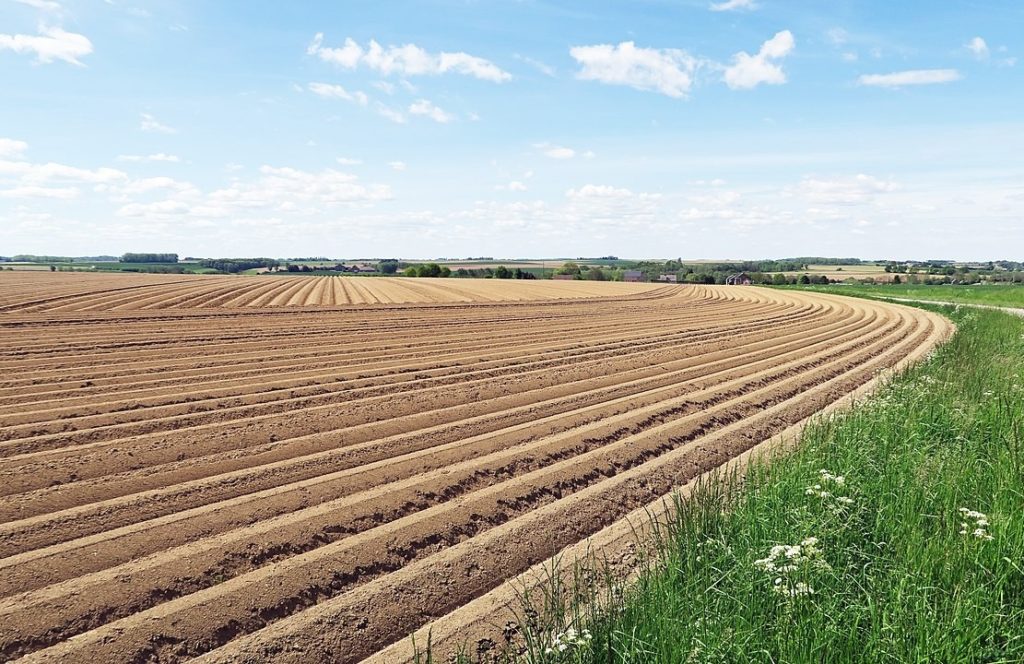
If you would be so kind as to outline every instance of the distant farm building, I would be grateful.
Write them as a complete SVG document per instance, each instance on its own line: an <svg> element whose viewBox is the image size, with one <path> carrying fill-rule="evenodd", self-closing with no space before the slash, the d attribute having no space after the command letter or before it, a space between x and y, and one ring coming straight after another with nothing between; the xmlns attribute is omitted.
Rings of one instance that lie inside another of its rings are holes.
<svg viewBox="0 0 1024 664"><path fill-rule="evenodd" d="M569 274L557 274L552 277L555 280L575 280L577 276Z"/></svg>
<svg viewBox="0 0 1024 664"><path fill-rule="evenodd" d="M623 274L623 280L626 282L641 282L643 279L643 273L638 270L625 270Z"/></svg>
<svg viewBox="0 0 1024 664"><path fill-rule="evenodd" d="M727 277L726 282L727 285L751 285L752 281L750 277L745 273L739 273Z"/></svg>
<svg viewBox="0 0 1024 664"><path fill-rule="evenodd" d="M658 278L658 282L676 283L678 282L677 275L673 274L661 274Z"/></svg>

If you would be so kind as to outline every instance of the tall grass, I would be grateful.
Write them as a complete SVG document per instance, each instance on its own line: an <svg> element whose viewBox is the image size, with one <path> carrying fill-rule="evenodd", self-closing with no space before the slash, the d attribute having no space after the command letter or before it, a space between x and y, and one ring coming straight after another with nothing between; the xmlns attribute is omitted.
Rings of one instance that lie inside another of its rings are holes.
<svg viewBox="0 0 1024 664"><path fill-rule="evenodd" d="M793 288L806 289L845 295L854 295L874 297L891 297L963 304L978 304L1016 308L1024 308L1024 286L1015 284L995 284L968 286L960 285L930 285L896 284L873 285L859 284L825 286L798 286Z"/></svg>
<svg viewBox="0 0 1024 664"><path fill-rule="evenodd" d="M863 404L810 425L795 451L766 463L755 463L732 491L720 483L704 484L691 499L679 502L676 518L661 533L658 559L634 583L586 606L570 609L561 627L536 628L518 659L539 662L1024 662L1024 321L997 312L945 310L959 324L959 333L924 363L904 373ZM571 644L564 637L571 621Z"/></svg>

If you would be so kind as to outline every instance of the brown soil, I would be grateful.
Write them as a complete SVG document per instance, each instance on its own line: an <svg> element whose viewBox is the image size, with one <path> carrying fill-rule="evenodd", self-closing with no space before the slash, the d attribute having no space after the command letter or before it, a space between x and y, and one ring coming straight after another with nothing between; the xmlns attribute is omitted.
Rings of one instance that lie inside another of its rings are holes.
<svg viewBox="0 0 1024 664"><path fill-rule="evenodd" d="M498 290L443 296L448 283L401 279L367 290L373 280L257 278L252 289L233 279L166 278L142 284L92 274L92 291L68 279L0 297L0 521L0 660L170 662L200 657L215 661L356 661L380 652L435 620L450 636L480 632L478 605L532 566L607 529L621 528L624 518L869 383L879 372L931 347L950 327L941 317L895 305L757 288L671 287L565 293L552 283L515 303ZM302 308L330 300L337 308Z"/></svg>

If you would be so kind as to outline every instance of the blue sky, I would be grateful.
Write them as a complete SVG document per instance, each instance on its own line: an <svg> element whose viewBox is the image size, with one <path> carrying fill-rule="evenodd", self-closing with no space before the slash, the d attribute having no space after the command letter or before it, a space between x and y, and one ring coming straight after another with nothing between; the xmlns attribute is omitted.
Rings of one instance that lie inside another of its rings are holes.
<svg viewBox="0 0 1024 664"><path fill-rule="evenodd" d="M764 0L598 2L476 1L221 2L97 0L0 0L0 253L88 254L159 250L206 256L591 256L745 258L808 255L923 258L1021 258L1024 246L1023 4L1018 2L788 2Z"/></svg>

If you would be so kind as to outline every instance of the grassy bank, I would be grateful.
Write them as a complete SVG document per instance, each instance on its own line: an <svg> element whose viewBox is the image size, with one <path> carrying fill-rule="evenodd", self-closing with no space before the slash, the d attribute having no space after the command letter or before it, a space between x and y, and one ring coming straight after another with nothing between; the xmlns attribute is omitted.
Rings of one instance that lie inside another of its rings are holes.
<svg viewBox="0 0 1024 664"><path fill-rule="evenodd" d="M685 502L660 542L660 556L637 582L564 626L531 636L527 662L1024 662L1024 321L1001 313L963 309L948 312L961 331L926 362L901 375L860 406L809 426L797 450L768 464L753 465L740 490L727 497L717 484L700 488L695 499Z"/></svg>
<svg viewBox="0 0 1024 664"><path fill-rule="evenodd" d="M967 304L979 304L1005 307L1024 308L1024 285L998 285L994 284L973 286L934 285L930 286L905 284L873 285L850 284L849 285L815 286L798 286L793 288L805 289L838 294L874 297L890 297Z"/></svg>

